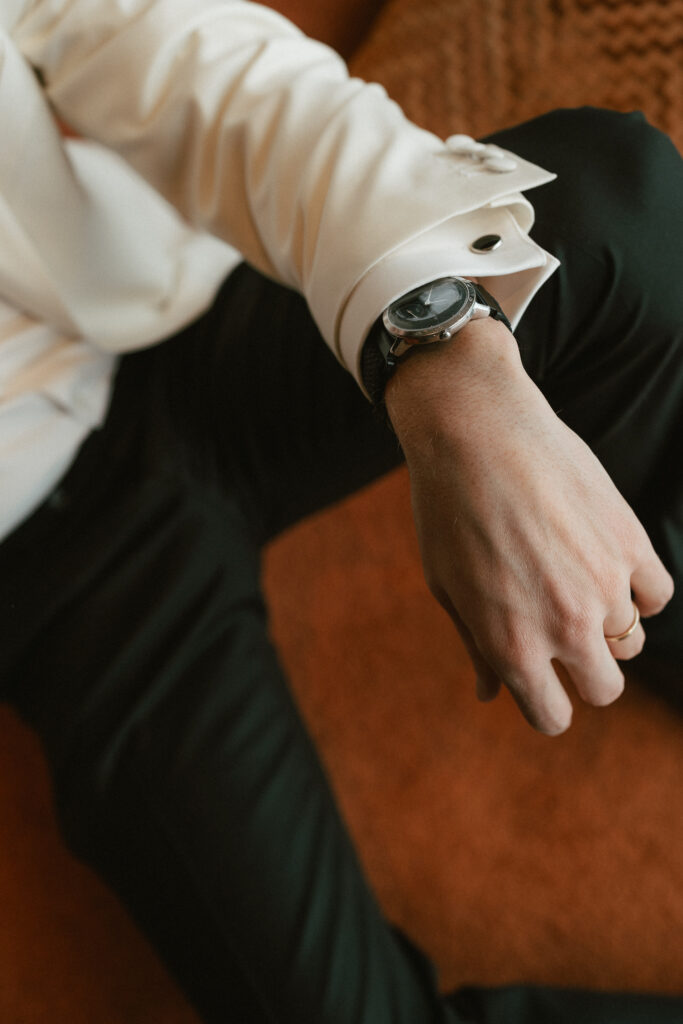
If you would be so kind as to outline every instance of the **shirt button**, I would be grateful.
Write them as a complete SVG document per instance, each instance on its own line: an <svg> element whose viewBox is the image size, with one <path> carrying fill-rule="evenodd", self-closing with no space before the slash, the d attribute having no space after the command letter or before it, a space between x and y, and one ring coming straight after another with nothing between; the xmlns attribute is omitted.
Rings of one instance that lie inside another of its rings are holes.
<svg viewBox="0 0 683 1024"><path fill-rule="evenodd" d="M445 141L445 144L450 151L459 155L478 156L484 154L487 149L486 145L478 142L470 136L462 134L457 134L449 136Z"/></svg>
<svg viewBox="0 0 683 1024"><path fill-rule="evenodd" d="M489 170L500 173L506 173L515 170L517 166L517 162L512 158L504 154L492 154L485 157L484 162L484 166Z"/></svg>
<svg viewBox="0 0 683 1024"><path fill-rule="evenodd" d="M483 254L491 252L498 248L502 243L502 237L497 234L487 234L479 237L471 243L469 247L472 252L479 254Z"/></svg>

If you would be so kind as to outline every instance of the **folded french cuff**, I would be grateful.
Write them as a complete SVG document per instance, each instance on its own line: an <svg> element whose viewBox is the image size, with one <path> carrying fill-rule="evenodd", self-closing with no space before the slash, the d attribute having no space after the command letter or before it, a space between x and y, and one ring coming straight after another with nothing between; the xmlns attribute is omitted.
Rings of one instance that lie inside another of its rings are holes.
<svg viewBox="0 0 683 1024"><path fill-rule="evenodd" d="M358 282L349 296L339 321L336 352L341 362L354 376L363 390L360 369L360 357L364 342L373 324L386 306L411 289L429 281L450 275L477 278L494 295L515 329L533 296L559 265L559 261L534 242L526 232L533 222L533 208L521 194L512 194L505 199L497 198L493 204L451 217L400 246L377 261ZM487 234L499 236L500 242L491 251L477 252L470 247Z"/></svg>

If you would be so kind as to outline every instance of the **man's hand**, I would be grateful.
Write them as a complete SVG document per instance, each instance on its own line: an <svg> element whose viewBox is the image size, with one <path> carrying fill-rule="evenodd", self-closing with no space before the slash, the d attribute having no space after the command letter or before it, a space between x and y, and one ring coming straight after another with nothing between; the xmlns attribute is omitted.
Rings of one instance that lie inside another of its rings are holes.
<svg viewBox="0 0 683 1024"><path fill-rule="evenodd" d="M557 417L523 369L515 342L504 326L491 319L471 322L451 342L414 354L397 371L386 389L387 409L406 456L411 482L413 508L428 586L458 627L475 666L479 698L490 699L506 684L528 721L543 733L560 734L571 724L571 704L555 668L561 664L583 700L595 705L607 705L621 694L624 680L615 658L631 658L641 651L645 637L641 624L626 640L609 642L604 638L627 630L633 619L631 593L643 617L660 612L673 594L673 581L655 553L645 531L590 449Z"/></svg>

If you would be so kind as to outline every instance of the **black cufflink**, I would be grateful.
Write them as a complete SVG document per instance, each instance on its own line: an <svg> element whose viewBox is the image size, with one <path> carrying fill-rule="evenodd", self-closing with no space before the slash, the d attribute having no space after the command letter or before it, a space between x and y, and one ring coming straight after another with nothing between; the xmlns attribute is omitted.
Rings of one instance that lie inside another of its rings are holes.
<svg viewBox="0 0 683 1024"><path fill-rule="evenodd" d="M496 234L486 234L481 236L471 243L469 247L472 252L480 254L484 254L496 250L502 243L502 239L500 235Z"/></svg>

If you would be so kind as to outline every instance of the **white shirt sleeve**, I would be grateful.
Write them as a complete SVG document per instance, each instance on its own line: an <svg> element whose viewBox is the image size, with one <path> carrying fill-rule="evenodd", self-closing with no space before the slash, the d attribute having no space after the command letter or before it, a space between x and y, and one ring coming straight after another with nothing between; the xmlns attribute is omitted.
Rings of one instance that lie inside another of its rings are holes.
<svg viewBox="0 0 683 1024"><path fill-rule="evenodd" d="M302 292L327 342L347 368L358 375L358 355L368 328L387 303L407 289L444 272L483 278L514 321L557 262L527 238L534 213L521 192L550 180L554 175L513 155L497 163L466 144L449 145L408 121L382 88L350 77L342 60L327 47L307 39L282 16L247 0L26 0L11 33L27 59L42 71L50 101L75 130L116 150L198 229L211 232L238 249L255 267ZM476 256L468 246L478 235L492 231L504 240L495 253Z"/></svg>

